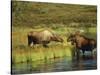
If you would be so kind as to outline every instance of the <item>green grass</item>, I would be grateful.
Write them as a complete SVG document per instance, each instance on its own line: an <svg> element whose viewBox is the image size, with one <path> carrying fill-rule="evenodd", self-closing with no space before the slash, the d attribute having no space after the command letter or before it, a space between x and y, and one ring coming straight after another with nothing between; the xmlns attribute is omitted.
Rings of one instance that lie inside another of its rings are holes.
<svg viewBox="0 0 100 75"><path fill-rule="evenodd" d="M60 45L57 49L57 47L45 49L46 48L42 48L34 49L35 48L32 49L28 48L28 51L23 51L25 50L21 51L17 50L18 51L13 51L13 55L14 63L18 63L23 62L32 61L43 60L47 60L55 58L67 56L71 56L71 48L67 47L63 48L60 48ZM55 51L55 49L56 49L56 50ZM60 51L60 49L61 49L61 50Z"/></svg>
<svg viewBox="0 0 100 75"><path fill-rule="evenodd" d="M37 30L37 31L45 29L46 28L36 29L22 28L23 29L16 27L18 28L13 28L12 31L12 62L15 63L25 62L32 61L43 60L47 60L60 57L66 57L64 56L71 57L72 57L72 55L74 48L72 45L68 44L67 39L68 35L72 32L73 34L73 30L76 30L76 28L67 28L65 29L66 28L57 29L53 30L60 35L64 40L64 42L62 43L52 42L48 44L49 47L48 48L44 48L41 44L39 44L31 48L32 47L28 47L27 42L27 33L32 30ZM92 34L88 36L92 36L91 37L96 39L96 28L92 27L93 28L90 28L86 29L88 28L83 28L85 32L83 33L87 36L86 34Z"/></svg>
<svg viewBox="0 0 100 75"><path fill-rule="evenodd" d="M96 26L97 18L97 8L96 6L86 5L81 5L65 4L49 3L32 2L24 1L12 1L12 24L13 26L26 27L34 27L32 28L39 27L50 27L54 28L62 26L63 23L65 27L66 26L71 26L73 22L75 27L76 25L77 27L77 23L79 23L78 26ZM55 24L58 26L53 25Z"/></svg>
<svg viewBox="0 0 100 75"><path fill-rule="evenodd" d="M27 33L32 29L28 30L30 29L26 29L22 30L24 29L20 30L19 28L19 31L13 30L12 35L12 59L14 60L11 60L15 63L22 62L27 62L28 60L32 61L41 60L47 60L51 58L61 57L66 56L71 56L71 52L72 48L71 50L72 47L67 47L67 45L66 41L64 43L60 43L52 42L49 44L48 43L49 48L45 48L40 44L41 45L36 45L36 46L32 48L28 47L27 42ZM66 40L66 37L64 35L63 39ZM39 30L41 30L40 28Z"/></svg>

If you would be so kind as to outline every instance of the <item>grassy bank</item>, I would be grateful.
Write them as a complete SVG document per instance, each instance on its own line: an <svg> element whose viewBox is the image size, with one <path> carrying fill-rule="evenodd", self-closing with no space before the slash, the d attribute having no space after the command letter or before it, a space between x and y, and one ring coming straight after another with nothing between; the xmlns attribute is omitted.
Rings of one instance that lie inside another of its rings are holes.
<svg viewBox="0 0 100 75"><path fill-rule="evenodd" d="M64 40L64 42L62 43L56 42L52 42L48 44L49 47L48 48L44 48L41 44L35 46L31 48L32 47L28 47L27 42L27 33L32 30L38 30L36 31L42 30L47 28L36 29L22 28L23 29L19 28L20 29L16 28L13 28L12 31L12 62L15 63L26 62L31 61L44 60L48 60L52 58L56 58L61 57L68 56L72 57L72 52L73 54L74 47L67 43L69 42L66 41L68 36L72 31L72 33L78 28L65 28L55 29L54 31L60 35ZM89 37L97 39L96 38L96 28L92 27L88 28L83 28L84 32L85 30L84 35Z"/></svg>
<svg viewBox="0 0 100 75"><path fill-rule="evenodd" d="M35 46L31 48L32 47L28 47L27 42L27 33L32 30L38 30L36 31L41 30L43 29L37 29L39 30L35 29L26 29L28 28L24 29L20 29L20 27L18 31L17 28L15 29L13 29L12 36L12 61L13 63L17 63L31 61L44 60L48 60L48 59L61 57L68 56L72 56L72 51L73 49L72 48L74 47L68 46L66 39L66 35L65 37L64 33L61 35L64 40L64 41L65 42L61 43L52 42L48 44L49 47L48 48L44 48L41 44ZM56 32L58 31L56 30L55 30Z"/></svg>
<svg viewBox="0 0 100 75"><path fill-rule="evenodd" d="M51 47L47 49L42 47L38 48L27 48L27 50L19 49L21 50L13 51L12 60L13 58L13 63L29 62L32 61L43 60L47 60L61 57L65 57L65 56L69 57L70 56L71 58L72 54L71 55L72 48L70 47L65 47L67 46L63 47L58 46L54 47Z"/></svg>

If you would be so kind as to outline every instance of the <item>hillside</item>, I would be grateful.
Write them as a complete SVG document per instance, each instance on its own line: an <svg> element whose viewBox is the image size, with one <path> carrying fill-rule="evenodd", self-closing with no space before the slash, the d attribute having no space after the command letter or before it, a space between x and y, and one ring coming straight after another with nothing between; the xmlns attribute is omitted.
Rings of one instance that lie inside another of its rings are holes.
<svg viewBox="0 0 100 75"><path fill-rule="evenodd" d="M15 27L39 27L39 26L43 27L47 26L45 27L49 27L52 26L50 27L66 26L96 26L97 18L97 11L96 6L84 5L80 5L64 4L59 4L47 3L33 2L17 1L12 1L12 26Z"/></svg>

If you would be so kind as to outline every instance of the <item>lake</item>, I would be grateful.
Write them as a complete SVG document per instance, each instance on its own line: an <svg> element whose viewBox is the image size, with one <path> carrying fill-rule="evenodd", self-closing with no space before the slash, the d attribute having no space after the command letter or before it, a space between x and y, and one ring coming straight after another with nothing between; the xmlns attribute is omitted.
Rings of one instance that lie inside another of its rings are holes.
<svg viewBox="0 0 100 75"><path fill-rule="evenodd" d="M57 58L46 60L41 60L32 62L34 61L31 61L23 63L12 64L12 74L25 74L38 73L53 72L69 71L84 70L92 70L97 69L97 58L95 53L92 57L89 53L85 53L87 54L84 56L81 55L78 61L76 58L68 57Z"/></svg>

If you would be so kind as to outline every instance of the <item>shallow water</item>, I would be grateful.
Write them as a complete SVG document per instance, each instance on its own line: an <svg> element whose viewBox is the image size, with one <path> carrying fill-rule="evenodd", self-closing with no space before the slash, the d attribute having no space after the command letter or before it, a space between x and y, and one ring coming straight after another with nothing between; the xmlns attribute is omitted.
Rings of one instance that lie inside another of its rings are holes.
<svg viewBox="0 0 100 75"><path fill-rule="evenodd" d="M81 56L83 55L81 55L78 61L76 58L71 59L73 58L70 57L56 58L55 59L43 60L32 62L31 61L26 63L22 63L14 64L12 66L12 74L21 74L34 73L38 73L49 72L53 72L68 71L83 70L90 70L97 69L97 64L96 55L90 56L92 55L87 54L89 55Z"/></svg>

